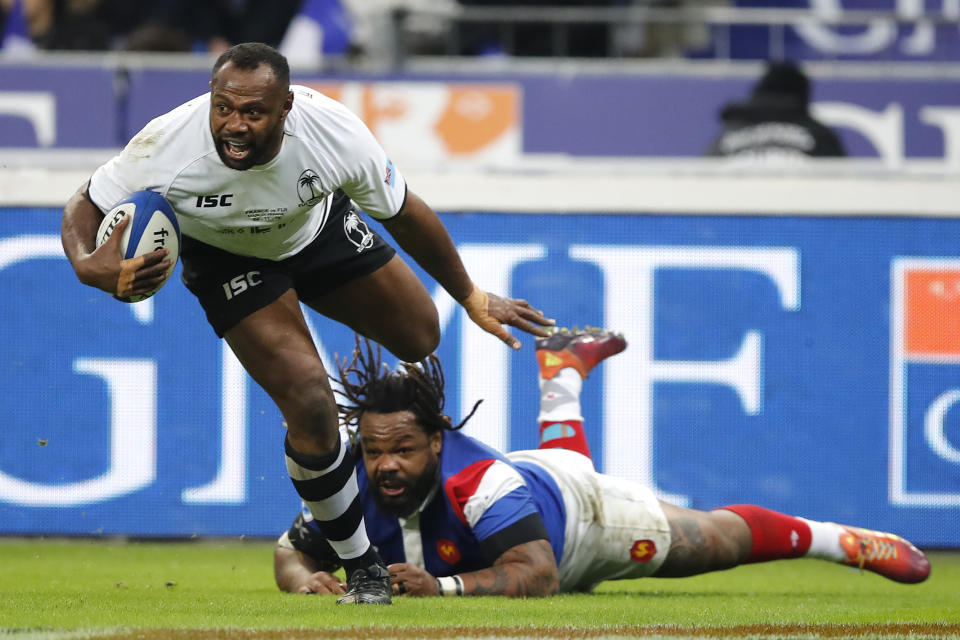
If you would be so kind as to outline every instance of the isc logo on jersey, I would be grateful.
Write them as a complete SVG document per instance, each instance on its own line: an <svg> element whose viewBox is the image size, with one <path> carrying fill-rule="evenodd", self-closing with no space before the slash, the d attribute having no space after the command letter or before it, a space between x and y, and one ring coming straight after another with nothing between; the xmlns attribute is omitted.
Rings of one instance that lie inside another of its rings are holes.
<svg viewBox="0 0 960 640"><path fill-rule="evenodd" d="M103 219L97 233L96 245L100 246L111 236L116 224L126 216L130 216L131 220L124 231L120 244L124 259L134 258L151 252L158 249L168 248L171 264L161 285L147 294L127 297L114 297L124 302L137 302L150 297L162 288L172 273L178 260L181 242L180 230L175 213L169 203L158 193L151 191L137 191L115 204Z"/></svg>

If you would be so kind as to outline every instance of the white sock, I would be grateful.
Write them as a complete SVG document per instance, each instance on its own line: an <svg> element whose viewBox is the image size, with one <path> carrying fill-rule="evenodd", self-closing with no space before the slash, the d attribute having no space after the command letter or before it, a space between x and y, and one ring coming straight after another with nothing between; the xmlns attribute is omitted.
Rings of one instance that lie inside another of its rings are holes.
<svg viewBox="0 0 960 640"><path fill-rule="evenodd" d="M568 420L583 421L580 399L583 381L576 369L569 367L559 370L556 376L550 379L539 378L540 396L540 411L537 422L559 422Z"/></svg>
<svg viewBox="0 0 960 640"><path fill-rule="evenodd" d="M844 561L849 558L840 543L840 536L846 532L841 526L835 523L809 520L804 518L799 518L809 525L811 533L811 544L805 556L834 561Z"/></svg>
<svg viewBox="0 0 960 640"><path fill-rule="evenodd" d="M363 556L371 547L365 528L361 503L355 500L359 494L353 454L342 441L334 453L327 456L309 456L297 452L285 440L285 457L287 469L296 489L329 543L341 560L349 561Z"/></svg>

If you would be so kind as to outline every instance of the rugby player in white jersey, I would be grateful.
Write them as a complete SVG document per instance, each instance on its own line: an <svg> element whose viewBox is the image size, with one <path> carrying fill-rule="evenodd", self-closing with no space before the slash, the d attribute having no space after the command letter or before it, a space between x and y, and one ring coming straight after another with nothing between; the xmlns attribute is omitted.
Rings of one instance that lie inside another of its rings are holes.
<svg viewBox="0 0 960 640"><path fill-rule="evenodd" d="M427 204L407 188L406 181L362 122L345 107L309 88L290 85L287 61L275 50L258 42L230 47L214 64L209 92L151 121L118 155L99 168L65 206L61 231L65 252L81 282L120 297L155 290L170 264L166 249L124 261L118 249L120 232L97 249L94 237L105 211L132 191L148 189L159 192L174 207L183 233L183 281L197 297L217 335L225 339L244 367L275 401L287 423L286 462L292 481L350 575L344 603L390 603L389 575L365 533L352 456L340 445L336 406L326 373L299 306L301 302L382 345L403 360L418 361L434 351L440 337L438 313L425 287L389 245L360 218L353 204L382 223L396 241L463 306L473 321L515 349L520 343L503 328L504 323L539 336L552 321L525 302L485 293L472 282L443 224Z"/></svg>
<svg viewBox="0 0 960 640"><path fill-rule="evenodd" d="M626 348L624 337L602 330L561 331L536 341L540 388L539 449L502 454L458 431L470 416L455 426L444 413L443 375L436 357L389 372L368 347L356 349L352 362L339 365L344 420L356 430L353 446L361 448L359 468L360 496L370 537L388 564L396 593L419 596L494 595L523 597L589 590L601 581L645 577L681 577L730 568L740 564L810 556L861 568L902 583L923 582L930 573L929 561L919 549L896 535L791 516L750 504L729 505L710 511L687 509L658 501L650 487L595 472L584 433L580 397L583 381L598 363ZM308 512L300 513L279 540L274 555L275 580L281 589L295 593L342 593L344 588L332 573L339 564Z"/></svg>

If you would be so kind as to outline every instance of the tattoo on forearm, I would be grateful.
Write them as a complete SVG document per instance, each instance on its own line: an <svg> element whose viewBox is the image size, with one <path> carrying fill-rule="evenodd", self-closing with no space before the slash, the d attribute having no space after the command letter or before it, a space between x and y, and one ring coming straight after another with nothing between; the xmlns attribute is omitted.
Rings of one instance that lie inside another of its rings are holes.
<svg viewBox="0 0 960 640"><path fill-rule="evenodd" d="M459 575L464 583L465 593L473 595L503 595L515 597L534 597L548 595L557 591L558 587L556 567L552 549L547 540L538 540L513 547L503 554L492 567Z"/></svg>

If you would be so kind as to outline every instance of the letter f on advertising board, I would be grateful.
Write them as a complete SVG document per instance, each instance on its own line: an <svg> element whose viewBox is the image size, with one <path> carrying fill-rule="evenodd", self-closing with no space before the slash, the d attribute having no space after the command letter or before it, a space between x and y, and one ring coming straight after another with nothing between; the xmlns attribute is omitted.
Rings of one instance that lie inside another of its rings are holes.
<svg viewBox="0 0 960 640"><path fill-rule="evenodd" d="M659 382L723 385L735 391L745 415L756 415L761 411L763 399L763 334L758 331L746 332L736 352L726 359L685 361L660 359L654 356L654 273L661 269L707 270L714 269L753 272L764 275L775 284L782 309L795 310L800 306L799 252L793 247L672 247L668 246L614 247L599 245L573 245L570 251L571 257L600 265L604 270L606 284L604 316L611 325L631 336L631 347L628 357L615 359L608 363L609 376L605 380L606 415L631 415L631 420L613 420L606 426L604 457L605 471L629 478L655 488L660 498L681 506L690 505L689 496L668 493L658 488L654 474L654 385ZM635 442L635 447L624 446L625 442Z"/></svg>

